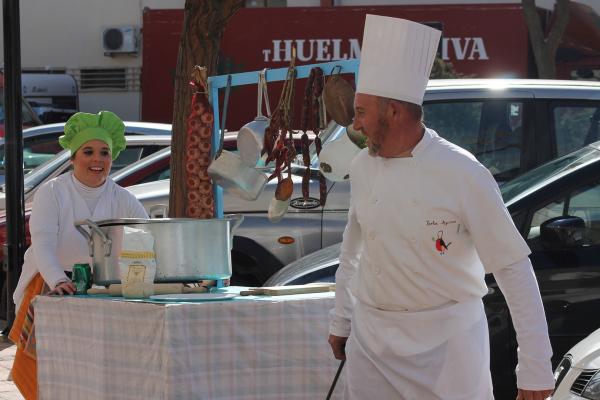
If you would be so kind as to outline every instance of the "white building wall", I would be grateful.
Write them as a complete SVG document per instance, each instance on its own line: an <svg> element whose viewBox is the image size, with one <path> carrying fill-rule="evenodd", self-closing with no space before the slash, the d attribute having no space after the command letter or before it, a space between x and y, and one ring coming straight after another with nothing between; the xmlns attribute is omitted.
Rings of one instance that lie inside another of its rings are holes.
<svg viewBox="0 0 600 400"><path fill-rule="evenodd" d="M73 75L81 84L81 70L121 68L126 68L127 89L80 89L79 95L81 111L94 112L105 109L113 111L126 120L139 120L141 112L140 76L142 63L141 40L138 54L120 54L110 57L104 55L102 39L103 28L107 26L134 26L141 29L143 7L155 9L164 8L183 8L185 0L20 0L21 48L21 62L23 70L39 70L50 69L65 70ZM0 41L0 63L4 64L3 55L3 41ZM3 23L0 18L0 32Z"/></svg>

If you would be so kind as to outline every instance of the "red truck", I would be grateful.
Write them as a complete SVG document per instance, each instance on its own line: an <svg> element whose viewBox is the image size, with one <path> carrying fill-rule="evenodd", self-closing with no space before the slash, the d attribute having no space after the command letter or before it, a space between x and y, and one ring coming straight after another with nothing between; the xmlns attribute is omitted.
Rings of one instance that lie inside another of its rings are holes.
<svg viewBox="0 0 600 400"><path fill-rule="evenodd" d="M226 27L222 41L219 73L249 71L288 66L293 46L297 48L297 65L359 57L365 14L378 14L404 18L433 25L443 30L438 55L444 60L452 63L456 71L466 77L531 77L534 64L521 4L462 4L457 5L380 6L366 7L244 8L233 16ZM170 122L172 118L174 75L183 19L183 10L159 10L145 9L143 17L142 118L147 121ZM557 58L558 78L600 78L600 25L598 16L587 6L571 2L570 22L561 44ZM227 128L234 131L255 117L256 87L236 87L232 92ZM282 85L272 84L269 88L274 106ZM295 104L301 104L303 83L300 84ZM549 16L547 12L540 10L541 15Z"/></svg>

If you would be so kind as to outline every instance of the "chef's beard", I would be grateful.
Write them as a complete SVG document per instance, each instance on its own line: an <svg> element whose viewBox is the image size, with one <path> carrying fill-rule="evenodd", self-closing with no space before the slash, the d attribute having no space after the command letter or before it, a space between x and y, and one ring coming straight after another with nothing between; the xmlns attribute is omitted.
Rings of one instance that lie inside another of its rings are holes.
<svg viewBox="0 0 600 400"><path fill-rule="evenodd" d="M377 127L372 135L368 135L368 139L367 143L369 155L374 156L378 156L381 148L381 144L389 132L389 124L386 120L384 115L380 115L377 122Z"/></svg>

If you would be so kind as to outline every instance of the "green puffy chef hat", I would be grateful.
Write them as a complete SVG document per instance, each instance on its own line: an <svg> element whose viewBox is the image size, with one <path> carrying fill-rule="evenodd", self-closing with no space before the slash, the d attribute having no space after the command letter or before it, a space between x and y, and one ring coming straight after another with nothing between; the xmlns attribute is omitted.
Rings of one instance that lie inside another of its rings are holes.
<svg viewBox="0 0 600 400"><path fill-rule="evenodd" d="M124 134L125 127L123 121L115 114L109 111L101 111L97 114L79 112L71 116L64 126L64 135L59 138L59 142L62 147L66 149L70 149L72 155L85 143L91 140L100 140L106 143L111 151L113 160L117 158L119 154L126 146L126 142Z"/></svg>

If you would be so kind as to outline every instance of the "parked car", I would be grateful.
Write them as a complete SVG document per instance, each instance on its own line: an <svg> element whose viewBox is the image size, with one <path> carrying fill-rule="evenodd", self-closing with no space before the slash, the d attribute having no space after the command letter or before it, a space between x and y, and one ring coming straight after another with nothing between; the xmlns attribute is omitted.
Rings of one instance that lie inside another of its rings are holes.
<svg viewBox="0 0 600 400"><path fill-rule="evenodd" d="M532 252L530 256L537 278L546 314L553 351L553 366L557 365L572 346L600 327L600 318L596 318L600 306L600 141L540 166L500 186L503 198L516 226L527 242ZM514 388L516 384L513 372L516 364L516 339L505 301L491 274L485 277L490 291L484 299L490 330L492 372L495 384L496 398L503 399L515 398ZM335 272L339 264L340 244L336 244L297 260L280 270L265 282L265 286L285 285L335 281Z"/></svg>
<svg viewBox="0 0 600 400"><path fill-rule="evenodd" d="M572 348L565 356L555 371L556 387L555 392L552 397L553 400L582 400L586 399L595 400L600 400L600 329L595 331Z"/></svg>
<svg viewBox="0 0 600 400"><path fill-rule="evenodd" d="M23 130L23 153L24 173L27 173L43 163L51 159L63 149L58 142L58 138L64 134L64 127L65 123L57 123L53 124L41 125ZM167 124L135 122L125 121L125 135L171 135L171 125ZM5 151L4 140L0 138L0 184L4 184L5 174Z"/></svg>

